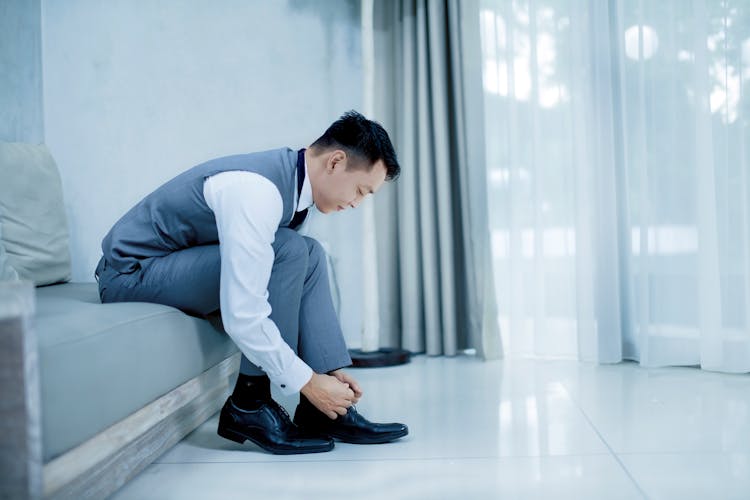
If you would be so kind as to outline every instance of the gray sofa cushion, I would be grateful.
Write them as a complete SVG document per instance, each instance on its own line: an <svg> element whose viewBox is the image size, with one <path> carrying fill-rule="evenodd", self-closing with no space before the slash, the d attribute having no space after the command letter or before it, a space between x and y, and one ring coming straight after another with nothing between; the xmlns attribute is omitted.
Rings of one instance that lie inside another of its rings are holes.
<svg viewBox="0 0 750 500"><path fill-rule="evenodd" d="M100 304L96 283L70 283L37 288L36 331L39 341L42 417L43 458L45 462L77 445L237 352L237 348L226 333L214 327L207 321L189 316L171 307L146 303L126 303Z"/></svg>

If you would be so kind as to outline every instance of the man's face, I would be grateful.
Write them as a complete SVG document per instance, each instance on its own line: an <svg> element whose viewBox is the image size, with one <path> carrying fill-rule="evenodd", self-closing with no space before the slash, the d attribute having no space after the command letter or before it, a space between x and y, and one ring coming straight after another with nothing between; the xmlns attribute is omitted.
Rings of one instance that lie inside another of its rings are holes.
<svg viewBox="0 0 750 500"><path fill-rule="evenodd" d="M313 186L313 199L317 209L323 213L329 213L357 207L366 195L376 192L384 184L386 175L386 168L384 162L380 159L369 172L363 168L346 168L350 159L343 151L335 151L326 159L325 171L320 177L320 182Z"/></svg>

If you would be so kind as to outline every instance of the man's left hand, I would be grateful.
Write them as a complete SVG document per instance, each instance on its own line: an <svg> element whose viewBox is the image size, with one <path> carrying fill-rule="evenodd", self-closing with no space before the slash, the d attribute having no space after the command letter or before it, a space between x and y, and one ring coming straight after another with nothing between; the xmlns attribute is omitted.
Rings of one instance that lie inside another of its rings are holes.
<svg viewBox="0 0 750 500"><path fill-rule="evenodd" d="M329 375L333 376L341 382L349 384L350 389L354 392L354 400L352 401L355 405L357 403L363 394L363 392L358 382L351 376L340 369L330 372Z"/></svg>

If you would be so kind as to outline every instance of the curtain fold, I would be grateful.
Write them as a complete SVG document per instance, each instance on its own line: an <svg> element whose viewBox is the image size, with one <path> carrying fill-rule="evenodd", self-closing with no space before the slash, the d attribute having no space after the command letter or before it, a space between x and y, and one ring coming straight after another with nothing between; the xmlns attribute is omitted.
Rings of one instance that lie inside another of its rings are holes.
<svg viewBox="0 0 750 500"><path fill-rule="evenodd" d="M490 214L498 305L504 344L512 355L574 358L597 362L638 361L645 366L698 365L705 369L732 372L750 372L750 209L745 145L750 135L744 88L750 76L750 4L736 0L619 0L574 2L550 0L481 0L480 11L487 161L490 183Z"/></svg>
<svg viewBox="0 0 750 500"><path fill-rule="evenodd" d="M500 357L500 345L492 282L486 202L486 173L483 156L481 77L478 25L478 4L441 1L394 0L375 2L375 118L390 130L402 167L401 178L374 201L378 233L381 317L381 343L431 355L454 355L463 349L474 348L484 358ZM473 61L461 47L464 37L474 37ZM465 75L465 64L473 64L471 75ZM471 30L461 25L462 21L471 23ZM473 16L463 16L473 6Z"/></svg>

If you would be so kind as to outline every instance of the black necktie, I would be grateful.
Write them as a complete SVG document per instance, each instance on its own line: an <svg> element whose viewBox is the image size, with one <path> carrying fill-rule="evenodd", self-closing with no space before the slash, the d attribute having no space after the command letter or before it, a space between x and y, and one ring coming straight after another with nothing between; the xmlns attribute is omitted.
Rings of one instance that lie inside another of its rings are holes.
<svg viewBox="0 0 750 500"><path fill-rule="evenodd" d="M297 179L298 203L301 196L301 193L305 177L305 161L304 156L305 148L298 150L297 169ZM295 229L302 224L306 217L309 209L307 209L297 212L295 207L295 214L288 227L292 229Z"/></svg>

